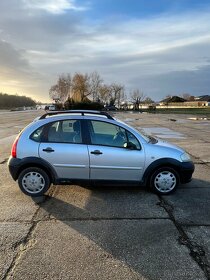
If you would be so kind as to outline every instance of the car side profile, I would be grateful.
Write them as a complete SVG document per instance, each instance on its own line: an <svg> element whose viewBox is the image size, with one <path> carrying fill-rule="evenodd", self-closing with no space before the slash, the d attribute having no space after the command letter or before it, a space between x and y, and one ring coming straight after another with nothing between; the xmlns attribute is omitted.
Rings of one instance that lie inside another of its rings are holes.
<svg viewBox="0 0 210 280"><path fill-rule="evenodd" d="M147 186L157 193L162 194L168 194L173 192L180 183L186 183L191 180L194 169L194 165L189 156L184 150L174 145L152 137L144 135L130 126L114 118L106 112L79 110L69 111L49 112L40 117L26 127L18 136L13 144L10 158L8 162L9 171L14 180L17 180L21 191L27 195L32 196L39 196L44 194L49 188L51 184L73 184L132 185L142 185Z"/></svg>

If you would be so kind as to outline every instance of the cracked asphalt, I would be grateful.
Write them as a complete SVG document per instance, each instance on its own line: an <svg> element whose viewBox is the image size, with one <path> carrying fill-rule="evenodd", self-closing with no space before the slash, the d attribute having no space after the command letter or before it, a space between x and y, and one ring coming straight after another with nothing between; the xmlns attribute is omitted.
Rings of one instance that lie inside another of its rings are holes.
<svg viewBox="0 0 210 280"><path fill-rule="evenodd" d="M21 193L16 183L10 177L6 164L10 151L11 145L18 131L42 112L0 112L0 186L1 192L0 215L0 279L101 279L114 279L121 280L146 279L150 280L161 279L210 279L210 124L209 120L189 120L187 115L178 115L117 113L117 117L138 129L142 129L185 148L191 155L195 164L195 171L192 182L186 185L181 185L174 194L167 196L157 196L145 188L113 187L92 187L86 188L79 186L52 186L49 192L46 196L35 201Z"/></svg>

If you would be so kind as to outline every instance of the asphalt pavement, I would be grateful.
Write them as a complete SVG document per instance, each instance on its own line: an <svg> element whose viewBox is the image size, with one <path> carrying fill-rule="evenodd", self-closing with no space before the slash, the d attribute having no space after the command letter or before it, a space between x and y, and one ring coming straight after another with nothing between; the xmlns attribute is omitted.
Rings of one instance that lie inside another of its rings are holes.
<svg viewBox="0 0 210 280"><path fill-rule="evenodd" d="M195 171L192 182L186 185L181 185L174 194L166 196L159 196L144 188L130 187L92 187L86 188L74 185L66 186L52 186L46 196L35 201L21 193L17 185L9 175L7 165L11 144L20 129L43 112L33 112L6 112L0 115L0 186L1 192L0 215L0 279L78 279L122 280L145 279L152 280L161 279L166 280L173 279L210 279L210 124L209 120L189 120L189 115L177 115L117 113L117 117L140 130L143 130L185 148L191 155L195 163Z"/></svg>

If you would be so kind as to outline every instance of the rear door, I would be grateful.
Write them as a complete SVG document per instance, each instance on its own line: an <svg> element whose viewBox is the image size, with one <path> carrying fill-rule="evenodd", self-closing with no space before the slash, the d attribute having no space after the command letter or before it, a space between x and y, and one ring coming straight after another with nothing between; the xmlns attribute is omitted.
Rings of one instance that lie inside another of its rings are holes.
<svg viewBox="0 0 210 280"><path fill-rule="evenodd" d="M40 157L50 163L54 168L59 178L68 179L89 179L89 158L87 145L82 143L84 143L81 131L81 120L64 120L51 123L44 127L43 132L43 140L39 147L39 153Z"/></svg>
<svg viewBox="0 0 210 280"><path fill-rule="evenodd" d="M92 145L88 145L88 149L90 158L90 179L94 180L123 181L139 181L142 179L142 175L144 166L145 158L144 152L135 136L128 131L116 125L101 121L89 121L89 128L91 141ZM128 142L133 142L133 149L129 149L123 146Z"/></svg>

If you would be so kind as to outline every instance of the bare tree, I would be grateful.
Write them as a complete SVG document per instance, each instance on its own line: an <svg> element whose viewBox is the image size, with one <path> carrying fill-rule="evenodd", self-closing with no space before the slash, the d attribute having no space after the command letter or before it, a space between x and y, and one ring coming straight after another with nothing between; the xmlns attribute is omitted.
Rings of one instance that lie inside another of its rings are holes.
<svg viewBox="0 0 210 280"><path fill-rule="evenodd" d="M146 97L143 101L144 104L150 104L155 103L150 97Z"/></svg>
<svg viewBox="0 0 210 280"><path fill-rule="evenodd" d="M90 79L89 84L89 88L90 86L89 90L91 93L93 100L94 101L98 101L99 99L99 90L102 84L103 80L97 72L94 72L89 75Z"/></svg>
<svg viewBox="0 0 210 280"><path fill-rule="evenodd" d="M79 100L83 102L88 96L92 96L94 102L95 101L98 99L98 94L100 86L101 86L102 80L100 76L97 72L94 72L90 74L85 73L87 74L76 73L73 77L72 82L72 89L74 97L76 95L77 95Z"/></svg>
<svg viewBox="0 0 210 280"><path fill-rule="evenodd" d="M100 102L105 103L103 104L108 104L110 100L111 93L111 89L109 85L104 84L99 87L98 95Z"/></svg>
<svg viewBox="0 0 210 280"><path fill-rule="evenodd" d="M141 103L142 103L146 96L142 93L144 92L140 92L139 89L135 89L137 90L134 90L131 94L132 101L134 105L134 110L139 110L139 107Z"/></svg>
<svg viewBox="0 0 210 280"><path fill-rule="evenodd" d="M120 103L124 96L124 86L120 84L114 83L110 85L111 92L110 99L110 105L115 105L117 103L118 108L120 107Z"/></svg>
<svg viewBox="0 0 210 280"><path fill-rule="evenodd" d="M49 93L50 97L54 100L60 100L62 103L66 101L66 100L69 96L71 89L72 84L72 80L70 74L63 74L59 76L57 83L50 88Z"/></svg>
<svg viewBox="0 0 210 280"><path fill-rule="evenodd" d="M51 87L49 93L51 98L55 100L60 100L63 104L69 97L69 100L75 100L73 101L83 102L87 100L87 97L92 96L93 101L97 101L101 100L103 102L107 104L113 105L117 104L119 107L121 102L125 95L124 92L124 86L120 84L114 83L110 85L102 84L103 80L97 72L94 72L90 74L75 73L71 78L70 74L67 74L59 76L57 83Z"/></svg>
<svg viewBox="0 0 210 280"><path fill-rule="evenodd" d="M184 93L180 96L183 98L188 101L194 101L195 99L195 97L187 93Z"/></svg>
<svg viewBox="0 0 210 280"><path fill-rule="evenodd" d="M92 93L89 90L89 78L88 74L75 73L72 80L72 88L73 96L79 101L85 101L85 99Z"/></svg>
<svg viewBox="0 0 210 280"><path fill-rule="evenodd" d="M49 94L50 98L56 102L60 101L60 99L59 88L57 84L52 86L51 87L49 91Z"/></svg>

